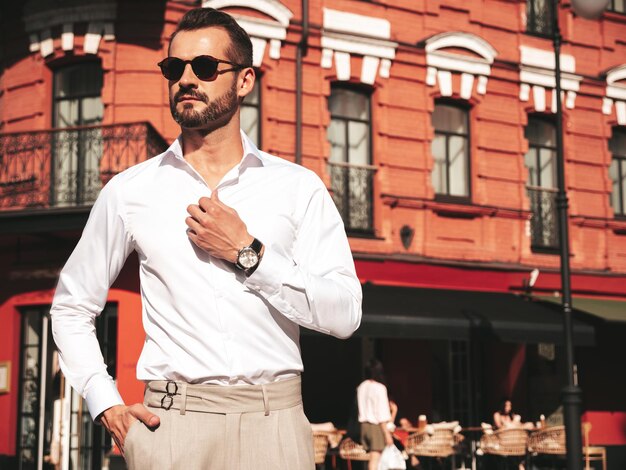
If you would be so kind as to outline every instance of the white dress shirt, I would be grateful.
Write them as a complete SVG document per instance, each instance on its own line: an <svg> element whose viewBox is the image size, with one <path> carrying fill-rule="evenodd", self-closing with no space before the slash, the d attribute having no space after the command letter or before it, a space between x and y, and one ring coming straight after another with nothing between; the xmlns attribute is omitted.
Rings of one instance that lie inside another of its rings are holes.
<svg viewBox="0 0 626 470"><path fill-rule="evenodd" d="M366 380L357 387L357 397L359 421L374 424L378 424L391 421L391 416L387 390L386 386L379 382L371 380Z"/></svg>
<svg viewBox="0 0 626 470"><path fill-rule="evenodd" d="M93 418L111 406L123 403L112 378L107 372L96 337L94 323L106 303L108 291L132 250L139 256L143 325L147 336L136 368L139 380L171 380L228 385L267 383L299 375L303 369L299 346L299 325L344 339L352 334L360 324L362 295L342 220L323 182L311 170L258 150L242 131L244 153L241 162L224 176L217 186L220 200L236 210L251 234L265 244L265 252L258 268L248 279L234 264L212 257L192 243L187 235L187 206L212 193L202 177L183 158L180 137L164 153L116 175L100 192L78 244L62 270L51 310L53 336L60 352L61 369L74 388L85 398Z"/></svg>

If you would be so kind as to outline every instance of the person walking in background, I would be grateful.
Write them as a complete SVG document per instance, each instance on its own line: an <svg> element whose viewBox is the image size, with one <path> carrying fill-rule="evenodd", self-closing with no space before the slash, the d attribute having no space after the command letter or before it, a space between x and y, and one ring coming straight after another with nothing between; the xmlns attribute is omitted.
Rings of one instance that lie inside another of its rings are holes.
<svg viewBox="0 0 626 470"><path fill-rule="evenodd" d="M361 443L370 454L370 458L368 466L368 470L377 470L381 454L385 447L393 444L393 438L388 426L392 419L382 363L376 359L371 359L365 369L365 380L357 387L358 419L361 425Z"/></svg>
<svg viewBox="0 0 626 470"><path fill-rule="evenodd" d="M182 133L166 152L114 176L98 196L80 240L61 273L51 312L53 333L60 353L61 369L72 385L85 399L91 415L105 426L126 458L130 470L171 469L312 470L314 466L312 430L302 408L300 375L303 369L299 346L299 326L341 338L349 337L360 325L362 293L342 220L323 182L314 172L258 150L240 128L240 105L255 85L251 39L230 15L210 8L197 8L186 13L170 40L168 56L158 64L168 85L171 112ZM143 403L125 405L105 367L93 325L107 302L108 290L132 251L139 255L143 324L146 336L136 375L147 384Z"/></svg>

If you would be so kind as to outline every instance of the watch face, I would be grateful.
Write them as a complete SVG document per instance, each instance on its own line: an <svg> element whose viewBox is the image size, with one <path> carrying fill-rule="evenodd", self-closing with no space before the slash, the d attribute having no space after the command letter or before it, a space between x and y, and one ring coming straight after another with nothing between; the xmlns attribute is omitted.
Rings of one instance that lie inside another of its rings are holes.
<svg viewBox="0 0 626 470"><path fill-rule="evenodd" d="M238 262L244 269L248 269L254 267L258 262L258 256L256 252L251 248L248 247L243 249L239 255Z"/></svg>

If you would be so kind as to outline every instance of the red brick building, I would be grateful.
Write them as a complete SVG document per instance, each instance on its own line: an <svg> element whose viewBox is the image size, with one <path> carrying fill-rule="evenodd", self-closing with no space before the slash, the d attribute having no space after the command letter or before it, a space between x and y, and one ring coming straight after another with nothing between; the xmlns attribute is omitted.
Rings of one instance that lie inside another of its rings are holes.
<svg viewBox="0 0 626 470"><path fill-rule="evenodd" d="M161 152L179 132L169 113L166 84L155 64L167 54L168 38L184 11L201 4L231 12L251 35L259 79L255 93L244 103L243 126L260 148L313 169L325 180L343 216L364 290L364 316L361 330L347 342L302 332L305 406L312 422L329 420L345 425L364 361L375 354L386 364L390 392L410 420L426 413L431 420L458 419L466 426L489 420L501 396L511 396L524 420L537 421L541 413L557 424L560 387L564 384L561 316L553 301L560 285L555 204L555 82L549 13L544 2L533 0L345 0L63 1L29 0L0 6L0 391L0 457L22 468L44 468L57 458L65 469L74 464L101 469L106 461L107 440L60 375L47 314L59 270L76 242L98 191L114 173ZM576 312L575 333L578 376L584 395L584 419L592 423L591 442L609 449L609 469L626 466L626 367L620 352L626 333L626 8L623 0L613 0L600 20L577 18L568 2L561 3L565 167L570 209L571 267ZM135 366L143 341L136 259L132 256L110 292L109 304L96 323L105 358L125 400L141 400L143 386L135 378Z"/></svg>

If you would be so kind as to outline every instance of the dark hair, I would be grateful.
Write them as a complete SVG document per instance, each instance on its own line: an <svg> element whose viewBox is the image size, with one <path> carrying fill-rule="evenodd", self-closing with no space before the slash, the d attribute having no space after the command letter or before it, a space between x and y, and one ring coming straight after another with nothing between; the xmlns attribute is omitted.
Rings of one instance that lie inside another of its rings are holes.
<svg viewBox="0 0 626 470"><path fill-rule="evenodd" d="M170 44L180 31L194 31L211 27L221 27L228 33L231 43L226 50L227 59L235 63L247 67L252 67L252 43L247 33L236 21L232 16L224 12L211 8L196 8L187 12L179 22L176 29L170 38Z"/></svg>
<svg viewBox="0 0 626 470"><path fill-rule="evenodd" d="M514 416L514 412L511 399L508 397L503 397L500 402L500 407L499 411L501 415L506 415L512 418ZM510 402L511 404L511 409L508 414L505 411L506 402Z"/></svg>
<svg viewBox="0 0 626 470"><path fill-rule="evenodd" d="M385 378L384 371L382 363L378 360L373 358L369 360L365 367L365 378L368 379L374 380L381 383L385 384Z"/></svg>

